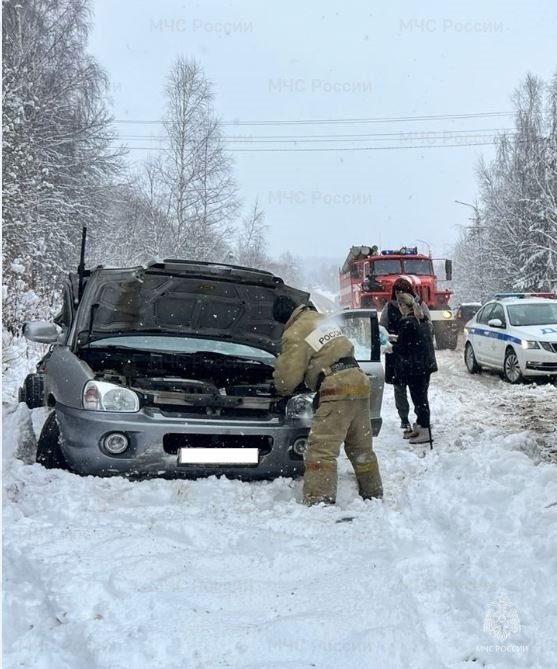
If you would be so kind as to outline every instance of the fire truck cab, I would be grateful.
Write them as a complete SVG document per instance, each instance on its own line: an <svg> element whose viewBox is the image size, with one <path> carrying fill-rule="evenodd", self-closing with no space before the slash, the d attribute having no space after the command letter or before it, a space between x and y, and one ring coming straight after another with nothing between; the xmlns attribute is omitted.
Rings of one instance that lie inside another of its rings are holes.
<svg viewBox="0 0 557 669"><path fill-rule="evenodd" d="M353 246L339 272L341 307L348 309L373 307L380 312L391 299L392 285L398 277L407 278L413 286L416 293L430 309L437 349L456 349L458 332L454 314L449 303L453 292L448 288L439 288L432 257L417 252L417 247L404 247L394 250L389 249L380 251L377 246ZM452 262L444 259L446 281L452 281Z"/></svg>

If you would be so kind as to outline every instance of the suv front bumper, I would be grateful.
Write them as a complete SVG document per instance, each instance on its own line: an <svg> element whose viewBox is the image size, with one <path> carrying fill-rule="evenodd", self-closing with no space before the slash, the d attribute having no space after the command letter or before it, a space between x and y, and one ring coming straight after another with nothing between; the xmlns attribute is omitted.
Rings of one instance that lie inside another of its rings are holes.
<svg viewBox="0 0 557 669"><path fill-rule="evenodd" d="M143 409L137 413L116 413L85 410L56 405L56 411L60 432L60 444L70 468L78 474L100 476L121 475L133 477L194 478L215 475L225 475L231 478L262 479L303 475L303 458L292 450L293 443L299 438L307 438L311 421L282 422L277 418L266 420L242 420L171 417L153 409ZM219 437L224 441L264 444L257 465L220 465L178 464L178 444L188 442L188 436L198 445L218 447ZM107 434L116 432L126 434L130 444L124 453L117 455L109 454L103 446L103 439Z"/></svg>

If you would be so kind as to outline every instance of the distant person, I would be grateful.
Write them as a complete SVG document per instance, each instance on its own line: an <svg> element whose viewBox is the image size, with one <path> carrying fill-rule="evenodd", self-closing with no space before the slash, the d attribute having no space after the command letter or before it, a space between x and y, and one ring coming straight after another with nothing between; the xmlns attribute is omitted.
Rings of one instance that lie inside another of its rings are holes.
<svg viewBox="0 0 557 669"><path fill-rule="evenodd" d="M408 386L416 415L416 422L411 431L405 435L411 444L432 443L428 394L430 375L437 370L437 366L431 333L428 322L424 320L422 308L411 294L399 291L397 295L397 301L401 316L398 328L398 335L393 347L394 365L393 380L394 384Z"/></svg>
<svg viewBox="0 0 557 669"><path fill-rule="evenodd" d="M368 274L362 283L362 291L373 291L378 292L383 290L383 286L377 279L375 275Z"/></svg>
<svg viewBox="0 0 557 669"><path fill-rule="evenodd" d="M350 341L335 324L309 306L298 306L289 296L278 296L273 305L273 318L284 325L280 353L276 361L273 377L277 392L282 395L291 395L302 382L311 390L316 392L313 420L304 461L305 467L303 490L303 502L308 505L320 503L335 504L337 488L337 460L342 442L355 472L360 495L365 499L383 497L382 483L377 459L372 447L372 429L370 419L370 382L354 358L354 349Z"/></svg>
<svg viewBox="0 0 557 669"><path fill-rule="evenodd" d="M402 292L411 295L420 306L423 320L428 320L431 328L431 316L427 305L418 298L410 281L400 276L393 284L391 294L391 300L382 310L380 318L380 325L384 326L390 335L396 337L399 333L400 322L402 317L397 300L397 295ZM409 418L410 407L408 400L406 383L396 383L394 379L394 373L396 357L396 352L394 351L385 355L385 379L386 383L392 384L394 388L395 405L400 419L400 426L403 432L406 439L413 431Z"/></svg>

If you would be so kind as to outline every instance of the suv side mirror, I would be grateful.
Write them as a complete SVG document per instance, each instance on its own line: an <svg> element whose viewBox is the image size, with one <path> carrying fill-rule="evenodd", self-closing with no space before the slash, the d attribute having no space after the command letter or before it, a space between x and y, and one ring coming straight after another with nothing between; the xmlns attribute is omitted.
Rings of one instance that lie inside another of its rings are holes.
<svg viewBox="0 0 557 669"><path fill-rule="evenodd" d="M24 337L29 340L37 343L50 344L54 343L57 341L59 333L57 327L52 323L41 321L30 321L24 323L22 332Z"/></svg>
<svg viewBox="0 0 557 669"><path fill-rule="evenodd" d="M445 270L446 280L448 281L452 281L452 260L446 258L445 263Z"/></svg>
<svg viewBox="0 0 557 669"><path fill-rule="evenodd" d="M500 318L493 318L495 319L490 319L487 324L491 327L499 328L503 328L504 326Z"/></svg>

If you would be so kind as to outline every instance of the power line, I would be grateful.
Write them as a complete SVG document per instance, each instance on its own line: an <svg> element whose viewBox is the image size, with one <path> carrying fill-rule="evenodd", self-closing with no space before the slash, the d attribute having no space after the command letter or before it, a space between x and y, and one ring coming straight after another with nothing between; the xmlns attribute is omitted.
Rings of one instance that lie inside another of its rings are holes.
<svg viewBox="0 0 557 669"><path fill-rule="evenodd" d="M272 125L277 126L300 125L346 124L382 123L401 122L451 120L482 118L489 118L505 116L513 116L515 112L484 112L455 114L412 116L355 118L315 119L279 120L235 121L223 122L219 125L226 126L263 126ZM113 122L117 124L163 125L164 121L149 119L142 120L134 119L115 119Z"/></svg>
<svg viewBox="0 0 557 669"><path fill-rule="evenodd" d="M363 118L329 119L308 119L292 121L260 121L248 122L224 123L221 125L250 125L254 126L265 125L284 125L339 124L381 123L392 122L406 122L430 120L464 119L473 118L484 118L513 115L515 112L488 112L484 113L451 115L425 116L393 117Z"/></svg>
<svg viewBox="0 0 557 669"><path fill-rule="evenodd" d="M323 148L319 147L311 148L230 148L224 148L225 151L238 152L312 152L316 151L320 152L325 151L371 151L394 150L403 150L429 148L463 148L473 146L494 146L494 141L489 142L460 143L452 144L428 144L409 146L386 146L364 147L329 147ZM129 150L164 151L171 151L166 147L153 147L125 146Z"/></svg>
<svg viewBox="0 0 557 669"><path fill-rule="evenodd" d="M321 144L338 143L340 148L349 144L357 144L372 141L376 142L387 141L393 141L392 137L386 138L345 140L331 139L321 139L317 140L307 139L283 140L250 140L238 142L232 142L232 144L263 146L267 144ZM434 141L441 142L444 140L448 141L460 138L464 140L471 140L490 139L492 142L496 137L494 134L479 133L471 136L461 135L456 137L452 136L445 137L441 136L437 137L427 136L405 138L401 137L400 141L406 143L420 141ZM153 146L152 149L167 149L172 148L167 146Z"/></svg>
<svg viewBox="0 0 557 669"><path fill-rule="evenodd" d="M450 139L456 136L462 136L471 135L479 137L485 137L492 136L485 133L498 133L514 131L514 128L482 128L480 129L442 130L438 131L424 130L408 133L401 132L387 133L347 134L305 135L289 135L251 136L247 137L237 136L222 136L223 141L234 143L294 143L298 142L315 143L332 141L347 142L376 141L389 141L393 138L398 138L402 141L411 141L444 138ZM122 135L114 141L123 140L136 140L169 142L168 136L136 135ZM191 141L197 141L193 137ZM201 137L198 141L202 141Z"/></svg>

